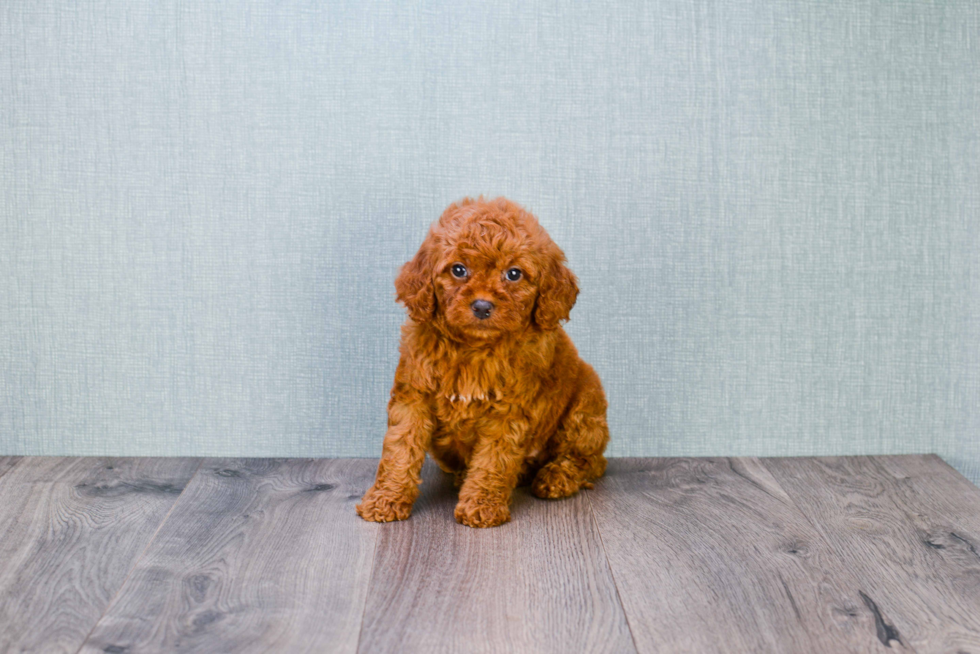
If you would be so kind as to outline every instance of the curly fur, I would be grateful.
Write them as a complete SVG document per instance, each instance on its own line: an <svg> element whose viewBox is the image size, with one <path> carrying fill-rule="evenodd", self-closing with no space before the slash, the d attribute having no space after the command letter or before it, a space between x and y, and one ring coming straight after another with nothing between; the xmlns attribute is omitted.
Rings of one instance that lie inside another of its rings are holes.
<svg viewBox="0 0 980 654"><path fill-rule="evenodd" d="M560 323L567 319L578 294L577 278L566 266L563 253L529 212L502 197L491 201L466 199L448 207L431 229L416 255L403 267L395 282L398 300L406 306L409 317L402 329L401 354L388 407L388 428L375 482L355 509L364 520L383 522L408 518L417 495L422 465L427 451L446 473L453 473L460 490L454 518L470 527L490 527L509 521L512 489L529 481L536 497L556 499L572 495L602 475L607 465L603 453L609 437L606 419L607 404L598 375L579 355ZM495 305L489 318L480 320L470 307L475 300L487 300ZM470 271L466 279L458 279L450 271L459 262ZM508 280L505 273L514 266L523 272L520 281Z"/></svg>

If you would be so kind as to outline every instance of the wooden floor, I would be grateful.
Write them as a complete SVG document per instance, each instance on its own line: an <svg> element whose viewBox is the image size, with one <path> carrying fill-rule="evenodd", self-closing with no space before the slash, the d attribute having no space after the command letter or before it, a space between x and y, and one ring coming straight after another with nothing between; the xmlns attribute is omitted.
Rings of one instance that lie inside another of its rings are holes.
<svg viewBox="0 0 980 654"><path fill-rule="evenodd" d="M563 501L539 501L520 489L514 501L510 524L480 531L457 525L452 518L455 495L450 479L428 463L414 516L406 522L381 525L362 522L353 508L373 478L376 460L0 458L0 652L562 652L980 652L980 492L936 456L923 456L769 459L615 459L596 489Z"/></svg>

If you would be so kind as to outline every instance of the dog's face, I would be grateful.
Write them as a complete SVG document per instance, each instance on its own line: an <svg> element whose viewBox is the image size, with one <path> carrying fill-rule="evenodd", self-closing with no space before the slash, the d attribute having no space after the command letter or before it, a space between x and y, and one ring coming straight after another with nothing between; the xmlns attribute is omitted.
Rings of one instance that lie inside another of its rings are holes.
<svg viewBox="0 0 980 654"><path fill-rule="evenodd" d="M491 201L467 199L448 208L434 225L414 258L404 266L395 282L398 298L407 308L414 322L436 321L456 336L468 340L488 340L505 333L521 331L533 325L543 330L555 329L561 320L566 320L578 293L576 279L564 263L564 255L530 213L504 198Z"/></svg>

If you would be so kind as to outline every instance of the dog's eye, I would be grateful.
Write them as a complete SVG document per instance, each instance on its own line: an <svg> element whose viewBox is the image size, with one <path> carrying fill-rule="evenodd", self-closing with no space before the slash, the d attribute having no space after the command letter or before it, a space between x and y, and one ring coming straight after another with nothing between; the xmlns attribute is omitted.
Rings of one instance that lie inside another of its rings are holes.
<svg viewBox="0 0 980 654"><path fill-rule="evenodd" d="M522 271L518 268L511 268L506 272L506 276L508 280L513 281L517 281L521 279L523 275Z"/></svg>
<svg viewBox="0 0 980 654"><path fill-rule="evenodd" d="M452 266L451 271L454 277L459 278L465 278L468 273L467 269L461 264L457 263Z"/></svg>

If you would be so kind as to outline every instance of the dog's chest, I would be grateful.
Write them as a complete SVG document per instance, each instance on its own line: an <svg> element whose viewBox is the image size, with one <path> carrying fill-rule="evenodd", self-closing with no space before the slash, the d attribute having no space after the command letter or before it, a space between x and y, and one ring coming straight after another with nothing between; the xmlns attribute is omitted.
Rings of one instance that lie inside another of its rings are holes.
<svg viewBox="0 0 980 654"><path fill-rule="evenodd" d="M460 354L447 362L447 366L440 377L436 396L440 417L445 421L454 422L479 418L486 415L507 400L506 386L508 377L514 375L507 361L488 356Z"/></svg>

